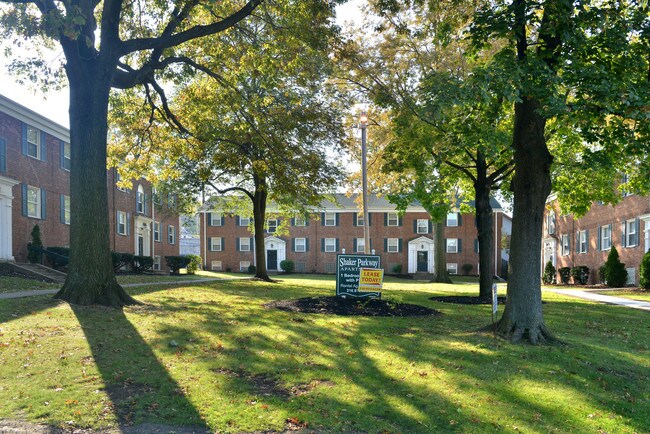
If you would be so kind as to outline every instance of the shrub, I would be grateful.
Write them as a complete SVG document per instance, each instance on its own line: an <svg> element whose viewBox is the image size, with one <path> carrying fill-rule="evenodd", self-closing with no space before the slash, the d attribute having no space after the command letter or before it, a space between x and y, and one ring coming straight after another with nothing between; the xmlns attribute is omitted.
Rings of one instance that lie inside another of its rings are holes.
<svg viewBox="0 0 650 434"><path fill-rule="evenodd" d="M605 270L604 272L607 285L611 287L623 287L626 283L628 274L624 263L621 263L618 252L615 247L612 247L605 264Z"/></svg>
<svg viewBox="0 0 650 434"><path fill-rule="evenodd" d="M643 256L640 266L640 285L645 289L650 289L650 250Z"/></svg>
<svg viewBox="0 0 650 434"><path fill-rule="evenodd" d="M571 269L571 275L575 284L585 285L588 281L590 272L590 269L586 266L576 266Z"/></svg>
<svg viewBox="0 0 650 434"><path fill-rule="evenodd" d="M136 255L132 257L131 268L134 273L140 274L152 268L153 266L153 257L149 256L142 256Z"/></svg>
<svg viewBox="0 0 650 434"><path fill-rule="evenodd" d="M68 265L69 259L69 247L46 247L46 254L48 261L52 267L56 269L64 267Z"/></svg>
<svg viewBox="0 0 650 434"><path fill-rule="evenodd" d="M114 271L116 272L120 270L123 266L130 266L133 262L134 255L129 253L117 252L111 252L111 257Z"/></svg>
<svg viewBox="0 0 650 434"><path fill-rule="evenodd" d="M603 265L599 268L598 272L599 278L600 283L605 284L606 284L606 275L605 273L606 267L607 266Z"/></svg>
<svg viewBox="0 0 650 434"><path fill-rule="evenodd" d="M255 274L256 272L256 266L251 264L248 268L248 273L251 274ZM227 271L231 271L229 270L227 269Z"/></svg>
<svg viewBox="0 0 650 434"><path fill-rule="evenodd" d="M469 275L473 268L473 265L469 263L466 263L461 266L461 267L465 275Z"/></svg>
<svg viewBox="0 0 650 434"><path fill-rule="evenodd" d="M403 269L402 264L395 264L392 270L394 274L401 274Z"/></svg>
<svg viewBox="0 0 650 434"><path fill-rule="evenodd" d="M187 274L192 274L193 276L197 272L201 265L202 260L200 256L192 254L184 255L191 260L190 261L187 266L186 268L187 270Z"/></svg>
<svg viewBox="0 0 650 434"><path fill-rule="evenodd" d="M33 228L31 232L31 236L32 240L28 247L28 261L31 263L40 263L42 256L42 252L39 250L43 248L41 237L40 227L37 223Z"/></svg>
<svg viewBox="0 0 650 434"><path fill-rule="evenodd" d="M280 262L280 267L284 272L288 274L292 273L295 269L295 265L293 261L291 260L284 260Z"/></svg>
<svg viewBox="0 0 650 434"><path fill-rule="evenodd" d="M546 264L543 275L543 283L547 285L556 283L556 270L551 261L549 260Z"/></svg>
<svg viewBox="0 0 650 434"><path fill-rule="evenodd" d="M179 270L186 267L190 262L191 259L184 255L182 256L165 256L166 263L170 271L170 275L179 275Z"/></svg>
<svg viewBox="0 0 650 434"><path fill-rule="evenodd" d="M562 267L558 269L559 275L560 273L561 282L566 285L570 284L569 283L569 279L571 275L571 268L569 267Z"/></svg>

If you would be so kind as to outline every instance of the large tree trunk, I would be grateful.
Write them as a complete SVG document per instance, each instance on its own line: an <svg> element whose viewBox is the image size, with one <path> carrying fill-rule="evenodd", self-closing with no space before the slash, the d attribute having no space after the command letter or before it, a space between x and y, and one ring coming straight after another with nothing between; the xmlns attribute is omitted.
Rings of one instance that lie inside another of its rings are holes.
<svg viewBox="0 0 650 434"><path fill-rule="evenodd" d="M446 269L446 245L444 235L444 222L434 222L434 236L435 256L434 260L435 264L434 277L433 282L440 283L453 283Z"/></svg>
<svg viewBox="0 0 650 434"><path fill-rule="evenodd" d="M110 87L110 78L102 71L99 62L76 62L68 60L67 71L70 89L70 115L71 157L70 187L71 213L70 240L70 258L67 277L63 287L54 297L75 304L86 305L97 304L116 307L137 303L117 282L114 275L110 253L106 157L108 99Z"/></svg>
<svg viewBox="0 0 650 434"><path fill-rule="evenodd" d="M256 188L253 201L254 228L256 268L256 273L255 277L267 281L273 281L269 277L267 272L265 248L264 235L265 216L267 195L266 187L264 181L258 181L257 177L255 177Z"/></svg>
<svg viewBox="0 0 650 434"><path fill-rule="evenodd" d="M474 183L475 197L475 206L477 233L479 248L479 297L488 301L491 297L491 289L493 278L493 270L495 257L493 259L494 245L494 234L493 212L490 203L490 195L491 187L487 182L487 166L485 160L480 152L477 154L477 177Z"/></svg>

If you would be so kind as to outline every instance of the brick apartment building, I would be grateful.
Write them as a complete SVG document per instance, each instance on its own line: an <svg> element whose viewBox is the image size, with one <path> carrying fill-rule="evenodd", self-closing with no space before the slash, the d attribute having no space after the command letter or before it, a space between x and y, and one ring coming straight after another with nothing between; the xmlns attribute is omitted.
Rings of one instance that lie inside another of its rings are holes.
<svg viewBox="0 0 650 434"><path fill-rule="evenodd" d="M298 215L283 223L277 218L267 218L265 238L266 263L269 271L280 270L280 262L286 259L294 261L296 273L334 273L337 253L363 253L363 217L353 196L336 195L336 203L325 201L320 208L306 218ZM402 273L434 273L434 243L430 218L422 206L410 206L402 217L397 214L395 206L383 198L371 197L369 201L370 248L381 257L383 268L389 273L395 272L397 266L401 266ZM218 270L246 271L250 265L255 265L254 248L251 219L215 210L206 210L200 216L201 251L206 269ZM478 274L478 250L477 233L474 215L455 212L447 216L445 231L447 258L447 270L452 274L463 274L462 264L472 264L472 275ZM491 250L497 259L494 274L501 276L505 274L501 247L502 230L505 221L509 221L497 201L492 200L495 217L495 245ZM286 232L278 229L281 225L286 227Z"/></svg>
<svg viewBox="0 0 650 434"><path fill-rule="evenodd" d="M69 187L70 152L69 145L69 130L17 103L0 95L0 261L11 261L24 262L27 258L27 245L31 240L31 231L37 223L40 228L44 247L69 245L70 206ZM111 250L153 256L155 269L166 269L163 258L167 255L179 255L178 238L179 216L172 214L152 190L151 184L143 179L134 181L132 190L116 186L118 175L116 169L109 169L107 175Z"/></svg>
<svg viewBox="0 0 650 434"><path fill-rule="evenodd" d="M614 206L594 202L590 210L585 216L577 219L570 215L562 215L554 196L549 198L544 221L542 267L550 260L558 270L562 267L587 266L590 270L589 283L599 283L598 270L605 262L612 246L615 246L619 253L621 262L625 263L628 273L628 284L639 284L639 267L642 257L650 248L650 197L626 194L621 202Z"/></svg>

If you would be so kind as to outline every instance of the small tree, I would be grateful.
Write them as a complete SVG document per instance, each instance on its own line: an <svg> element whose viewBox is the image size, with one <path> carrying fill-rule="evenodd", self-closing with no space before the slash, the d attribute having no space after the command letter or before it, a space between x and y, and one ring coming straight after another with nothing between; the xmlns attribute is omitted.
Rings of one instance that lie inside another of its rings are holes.
<svg viewBox="0 0 650 434"><path fill-rule="evenodd" d="M571 275L573 278L574 284L584 285L588 282L590 271L587 266L577 266L572 268L571 269Z"/></svg>
<svg viewBox="0 0 650 434"><path fill-rule="evenodd" d="M187 274L195 275L198 270L201 264L202 260L200 256L192 254L189 254L185 257L189 258L189 262L186 267Z"/></svg>
<svg viewBox="0 0 650 434"><path fill-rule="evenodd" d="M546 264L544 271L543 278L543 283L546 285L552 284L556 283L556 270L551 261L549 260Z"/></svg>
<svg viewBox="0 0 650 434"><path fill-rule="evenodd" d="M640 266L640 285L645 289L650 289L650 250L643 256Z"/></svg>
<svg viewBox="0 0 650 434"><path fill-rule="evenodd" d="M558 269L559 275L560 273L561 282L566 285L570 284L569 283L569 279L571 275L571 268L569 267L562 267Z"/></svg>
<svg viewBox="0 0 650 434"><path fill-rule="evenodd" d="M608 286L613 287L623 287L626 283L628 275L627 271L625 268L625 264L621 262L616 248L612 246L605 265L605 278Z"/></svg>
<svg viewBox="0 0 650 434"><path fill-rule="evenodd" d="M41 237L40 228L38 224L35 224L31 232L31 236L32 240L28 249L28 261L31 263L39 263L41 260L42 254L39 249L43 248Z"/></svg>

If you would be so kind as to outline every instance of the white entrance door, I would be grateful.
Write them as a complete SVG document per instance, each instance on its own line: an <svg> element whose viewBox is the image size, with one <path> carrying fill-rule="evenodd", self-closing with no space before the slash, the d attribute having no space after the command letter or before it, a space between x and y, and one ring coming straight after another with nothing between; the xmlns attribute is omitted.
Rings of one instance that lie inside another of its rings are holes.
<svg viewBox="0 0 650 434"><path fill-rule="evenodd" d="M410 241L408 244L408 273L413 274L419 272L434 273L434 244L432 239L423 236Z"/></svg>
<svg viewBox="0 0 650 434"><path fill-rule="evenodd" d="M545 239L543 243L543 258L542 271L546 265L546 264L550 260L554 267L557 267L556 262L556 239Z"/></svg>
<svg viewBox="0 0 650 434"><path fill-rule="evenodd" d="M265 259L267 266L267 270L275 271L276 270L281 270L280 266L280 262L286 259L286 242L279 238L272 236L265 238Z"/></svg>
<svg viewBox="0 0 650 434"><path fill-rule="evenodd" d="M14 257L12 253L12 233L13 229L12 222L12 187L19 182L9 178L0 176L0 261L13 261Z"/></svg>
<svg viewBox="0 0 650 434"><path fill-rule="evenodd" d="M140 216L136 216L135 221L135 240L134 251L135 255L146 256L151 256L151 231L152 219L144 218Z"/></svg>

